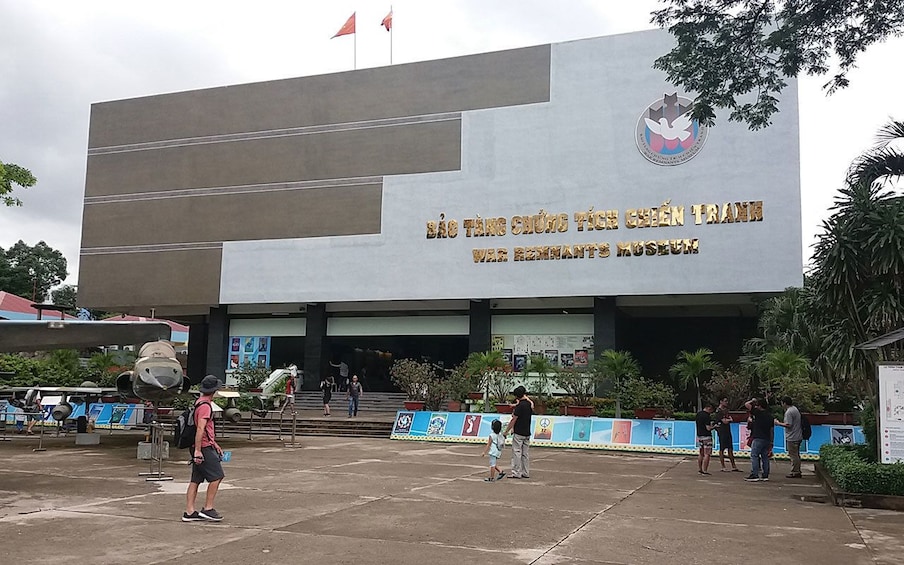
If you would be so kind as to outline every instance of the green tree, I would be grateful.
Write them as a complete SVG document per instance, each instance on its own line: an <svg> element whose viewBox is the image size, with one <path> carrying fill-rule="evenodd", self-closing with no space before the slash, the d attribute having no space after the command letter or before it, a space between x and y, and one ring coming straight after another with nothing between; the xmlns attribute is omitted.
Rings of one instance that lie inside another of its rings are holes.
<svg viewBox="0 0 904 565"><path fill-rule="evenodd" d="M6 163L0 162L0 200L7 206L21 206L22 202L18 198L10 196L15 187L13 185L26 189L35 185L37 181L29 170L12 163Z"/></svg>
<svg viewBox="0 0 904 565"><path fill-rule="evenodd" d="M0 262L0 289L22 297L28 297L36 301L41 301L45 298L52 287L59 285L68 274L67 269L67 261L61 252L52 248L42 241L31 248L21 240L2 253L5 259Z"/></svg>
<svg viewBox="0 0 904 565"><path fill-rule="evenodd" d="M599 372L604 381L610 383L616 402L616 419L621 417L622 384L626 378L638 377L641 373L641 368L639 364L633 357L630 352L607 349L601 355L593 364L591 370Z"/></svg>
<svg viewBox="0 0 904 565"><path fill-rule="evenodd" d="M53 304L72 307L75 308L77 304L77 290L75 286L69 285L64 285L50 292Z"/></svg>
<svg viewBox="0 0 904 565"><path fill-rule="evenodd" d="M713 352L707 348L700 348L694 352L682 351L677 355L677 362L670 367L670 374L677 378L678 382L682 389L686 389L689 383L693 381L696 393L697 411L702 410L702 394L700 378L707 371L715 371L720 368L719 364L712 359Z"/></svg>
<svg viewBox="0 0 904 565"><path fill-rule="evenodd" d="M495 350L496 351L476 352L472 352L465 361L465 365L468 376L475 380L475 390L484 390L488 395L488 387L493 376L506 371L507 367L501 351Z"/></svg>
<svg viewBox="0 0 904 565"><path fill-rule="evenodd" d="M778 95L787 85L787 77L796 77L802 72L811 75L834 74L823 87L830 93L848 85L847 72L856 66L857 56L871 45L887 38L901 35L904 30L904 0L695 0L661 0L667 6L654 12L652 21L675 36L677 44L670 52L656 60L654 67L667 73L669 81L698 93L691 116L704 123L712 124L716 107L729 109L729 120L745 122L753 130L769 125L771 117L778 109ZM832 60L837 60L837 70L831 71Z"/></svg>
<svg viewBox="0 0 904 565"><path fill-rule="evenodd" d="M815 296L811 316L826 332L823 344L824 357L840 379L849 384L864 398L874 399L875 354L855 349L855 345L904 326L904 198L895 189L896 184L904 175L904 154L894 142L904 140L904 122L892 121L881 130L878 144L863 154L850 168L845 187L836 199L831 216L825 221L813 257L814 267L811 274ZM904 347L900 343L887 346L878 352L879 359L892 360L904 359Z"/></svg>

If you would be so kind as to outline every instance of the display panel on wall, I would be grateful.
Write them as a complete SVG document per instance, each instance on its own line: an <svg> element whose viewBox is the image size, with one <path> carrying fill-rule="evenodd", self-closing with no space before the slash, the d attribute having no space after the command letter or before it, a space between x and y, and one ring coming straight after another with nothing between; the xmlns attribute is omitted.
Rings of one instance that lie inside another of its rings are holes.
<svg viewBox="0 0 904 565"><path fill-rule="evenodd" d="M270 363L271 341L271 336L230 336L227 364L229 369L237 369L243 366L247 363L253 366L258 366L269 367Z"/></svg>
<svg viewBox="0 0 904 565"><path fill-rule="evenodd" d="M532 435L530 444L538 446L688 454L697 454L695 421L623 419L538 415L534 415L531 422ZM510 414L412 411L398 411L390 439L420 441L437 441L483 443L490 434L492 421L501 420L504 429L511 417ZM819 448L824 444L841 444L866 443L860 426L813 425L811 440L804 441L801 447L802 456L812 459L818 458ZM746 444L748 433L746 423L732 423L733 447L736 453L749 456L749 449ZM784 428L775 427L774 450L775 455L786 455ZM720 447L716 436L716 451Z"/></svg>
<svg viewBox="0 0 904 565"><path fill-rule="evenodd" d="M505 360L516 372L524 370L532 356L545 357L554 367L583 369L587 368L594 358L593 349L595 338L591 335L493 335L491 345L493 350L502 351Z"/></svg>

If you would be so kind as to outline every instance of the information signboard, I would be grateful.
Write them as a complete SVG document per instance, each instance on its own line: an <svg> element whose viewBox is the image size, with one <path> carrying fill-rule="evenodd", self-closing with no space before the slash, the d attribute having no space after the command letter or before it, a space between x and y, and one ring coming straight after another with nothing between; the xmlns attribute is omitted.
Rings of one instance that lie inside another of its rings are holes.
<svg viewBox="0 0 904 565"><path fill-rule="evenodd" d="M888 464L904 461L904 364L898 363L878 363L879 394L878 425L880 438L880 462Z"/></svg>

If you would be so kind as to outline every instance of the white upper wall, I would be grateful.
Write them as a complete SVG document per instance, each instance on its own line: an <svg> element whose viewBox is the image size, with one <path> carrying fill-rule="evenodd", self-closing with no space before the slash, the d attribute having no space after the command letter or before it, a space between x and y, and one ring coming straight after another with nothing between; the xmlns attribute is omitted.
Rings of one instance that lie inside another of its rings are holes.
<svg viewBox="0 0 904 565"><path fill-rule="evenodd" d="M663 31L650 31L552 45L550 103L468 112L463 115L461 172L385 177L381 235L224 243L220 303L313 302L380 300L772 292L802 283L797 87L791 80L771 127L752 133L744 125L727 122L724 111L696 157L680 165L658 166L642 156L634 139L638 122L650 104L673 92L693 98L665 82L664 74L651 68L653 60L671 48L671 37ZM762 222L695 225L692 204L763 201ZM515 246L571 245L609 242L612 256L605 258L515 262ZM616 257L616 242L698 238L698 254ZM625 210L658 207L665 201L684 208L684 226L628 230L625 224ZM511 216L537 214L540 210L569 216L567 233L512 235ZM575 212L618 209L618 230L577 232ZM503 237L465 237L463 219L505 216L509 229ZM453 239L427 239L426 222L440 219L440 213L459 222L459 235ZM507 248L507 263L474 263L473 248Z"/></svg>

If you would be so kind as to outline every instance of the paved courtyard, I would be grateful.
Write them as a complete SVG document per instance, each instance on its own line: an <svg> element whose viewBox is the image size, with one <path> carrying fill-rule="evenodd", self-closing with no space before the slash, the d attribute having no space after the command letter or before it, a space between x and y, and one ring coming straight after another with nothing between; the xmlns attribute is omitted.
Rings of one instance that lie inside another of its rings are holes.
<svg viewBox="0 0 904 565"><path fill-rule="evenodd" d="M685 457L534 448L531 479L486 483L482 446L363 439L301 437L296 449L274 439L231 438L222 443L234 453L216 507L226 518L221 524L180 522L189 468L176 460L164 466L176 479L171 482L147 482L137 474L149 466L135 459L137 436L105 436L101 447L75 447L73 438L47 439L47 452L32 452L37 443L20 439L0 444L0 535L4 563L89 562L93 565L132 563L197 564L200 552L207 563L387 563L402 564L479 563L590 564L795 563L842 564L899 563L904 550L904 514L884 511L843 509L817 502L823 493L810 472L803 480L784 479L789 464L780 461L769 483L744 483L742 473L715 473L708 477L697 476L695 460ZM173 449L177 459L186 452Z"/></svg>

